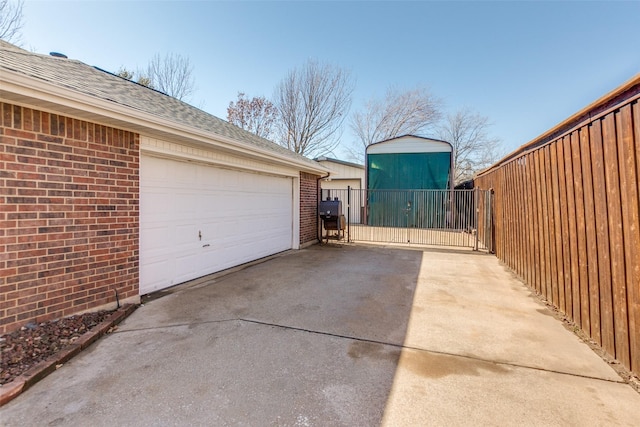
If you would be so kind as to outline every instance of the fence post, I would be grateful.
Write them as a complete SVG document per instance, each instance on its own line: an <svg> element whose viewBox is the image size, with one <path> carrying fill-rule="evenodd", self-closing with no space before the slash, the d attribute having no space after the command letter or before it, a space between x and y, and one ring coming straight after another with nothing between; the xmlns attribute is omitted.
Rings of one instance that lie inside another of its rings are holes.
<svg viewBox="0 0 640 427"><path fill-rule="evenodd" d="M351 187L347 185L347 242L350 242L350 225L351 221L350 216L351 194Z"/></svg>
<svg viewBox="0 0 640 427"><path fill-rule="evenodd" d="M490 253L495 253L495 226L493 218L494 216L494 205L495 193L492 187L489 192L489 215L488 219L490 234Z"/></svg>
<svg viewBox="0 0 640 427"><path fill-rule="evenodd" d="M474 204L475 210L474 208L475 214L474 212L475 219L474 217L475 229L475 234L474 251L478 251L479 241L479 226L478 228L479 222L478 223L479 217L479 190L476 186L474 189Z"/></svg>

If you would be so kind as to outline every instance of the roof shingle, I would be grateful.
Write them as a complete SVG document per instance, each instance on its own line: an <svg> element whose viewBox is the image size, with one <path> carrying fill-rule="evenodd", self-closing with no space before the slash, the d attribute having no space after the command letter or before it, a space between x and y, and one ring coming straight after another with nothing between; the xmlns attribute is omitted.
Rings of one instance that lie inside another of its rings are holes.
<svg viewBox="0 0 640 427"><path fill-rule="evenodd" d="M316 169L324 168L312 160L291 151L279 145L240 128L228 122L177 99L155 90L141 85L96 67L90 66L80 61L32 53L18 48L3 41L0 45L0 69L10 70L61 87L149 114L170 122L191 127L204 132L229 138L242 143L250 144L277 154L286 156L299 162L303 162Z"/></svg>

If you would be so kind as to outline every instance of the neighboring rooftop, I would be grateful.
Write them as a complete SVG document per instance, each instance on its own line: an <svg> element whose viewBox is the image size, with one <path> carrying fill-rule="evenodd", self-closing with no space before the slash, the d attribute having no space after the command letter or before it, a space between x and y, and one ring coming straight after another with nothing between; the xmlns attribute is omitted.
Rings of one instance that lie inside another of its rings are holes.
<svg viewBox="0 0 640 427"><path fill-rule="evenodd" d="M318 162L328 162L335 163L348 166L353 167L364 169L364 165L345 161L327 157L323 156L313 159Z"/></svg>

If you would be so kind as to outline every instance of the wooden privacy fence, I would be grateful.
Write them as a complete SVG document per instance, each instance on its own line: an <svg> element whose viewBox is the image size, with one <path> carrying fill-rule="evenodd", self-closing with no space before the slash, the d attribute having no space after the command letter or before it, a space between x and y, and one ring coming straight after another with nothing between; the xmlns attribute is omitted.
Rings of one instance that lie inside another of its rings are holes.
<svg viewBox="0 0 640 427"><path fill-rule="evenodd" d="M488 238L492 233L495 253L529 285L570 318L608 353L636 374L640 375L640 107L640 74L630 81L478 175L475 182L476 187L494 190L493 209L494 230L479 226L480 238Z"/></svg>

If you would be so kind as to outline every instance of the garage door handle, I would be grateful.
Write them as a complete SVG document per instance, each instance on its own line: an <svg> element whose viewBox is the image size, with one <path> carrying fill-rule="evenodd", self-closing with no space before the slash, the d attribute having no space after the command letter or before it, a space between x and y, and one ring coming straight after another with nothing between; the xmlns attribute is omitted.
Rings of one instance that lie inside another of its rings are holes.
<svg viewBox="0 0 640 427"><path fill-rule="evenodd" d="M210 245L211 244L206 244L201 247L209 247Z"/></svg>

